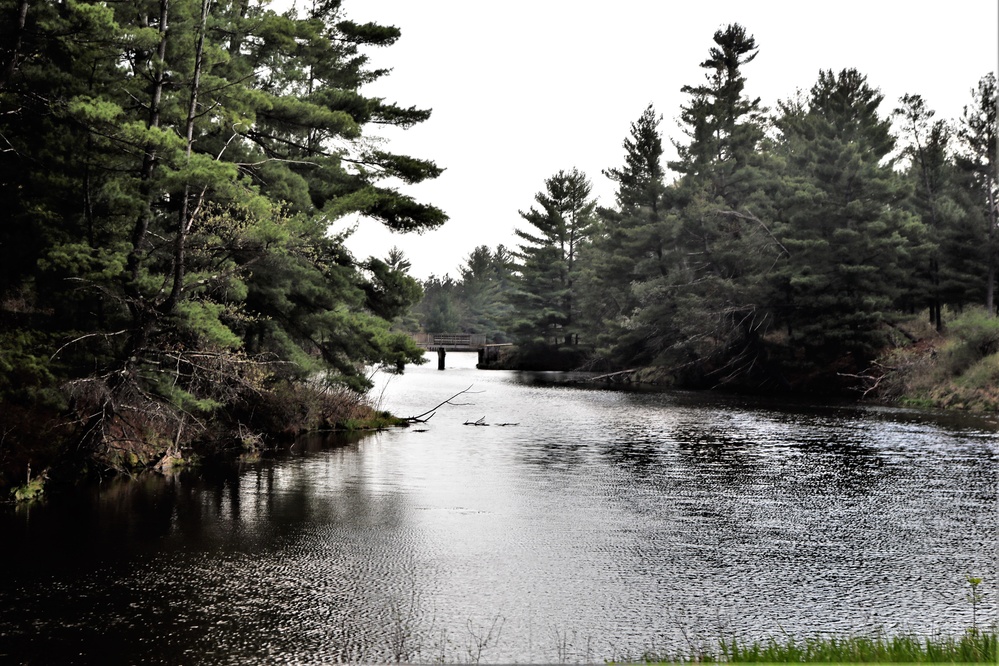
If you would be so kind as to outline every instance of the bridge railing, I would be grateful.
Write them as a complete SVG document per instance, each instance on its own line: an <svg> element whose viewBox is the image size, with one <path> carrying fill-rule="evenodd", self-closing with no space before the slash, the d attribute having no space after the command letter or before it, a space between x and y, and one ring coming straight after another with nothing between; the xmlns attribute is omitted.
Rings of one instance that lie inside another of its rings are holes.
<svg viewBox="0 0 999 666"><path fill-rule="evenodd" d="M464 347L472 349L476 349L486 344L486 334L434 334L420 333L413 336L419 346L430 348L433 347Z"/></svg>

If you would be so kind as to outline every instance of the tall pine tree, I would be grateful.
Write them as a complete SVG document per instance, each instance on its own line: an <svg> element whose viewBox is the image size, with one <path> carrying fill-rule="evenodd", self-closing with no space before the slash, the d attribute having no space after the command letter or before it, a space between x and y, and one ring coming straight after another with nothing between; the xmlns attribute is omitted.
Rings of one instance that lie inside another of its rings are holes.
<svg viewBox="0 0 999 666"><path fill-rule="evenodd" d="M990 72L979 81L977 88L972 91L972 103L966 106L958 125L957 134L961 148L958 154L958 165L968 178L968 189L972 193L972 200L977 202L978 214L973 216L977 221L976 246L982 248L983 254L982 280L984 293L983 304L992 317L998 315L995 293L996 276L999 269L999 184L996 124L997 91L995 74Z"/></svg>
<svg viewBox="0 0 999 666"><path fill-rule="evenodd" d="M515 254L517 275L509 299L518 316L512 331L521 342L553 345L573 341L577 333L576 327L578 258L581 249L588 240L593 222L595 203L590 197L591 185L582 172L572 168L570 172L562 171L545 180L545 190L534 196L541 209L534 207L519 213L531 228L515 230L516 235L524 241Z"/></svg>
<svg viewBox="0 0 999 666"><path fill-rule="evenodd" d="M592 245L585 247L581 279L583 285L581 311L586 340L598 346L604 353L619 359L629 358L640 352L644 345L641 336L634 336L631 322L639 303L632 289L634 283L649 274L662 274L667 270L668 234L665 226L666 212L662 138L659 126L661 118L650 104L631 126L629 136L623 141L624 166L605 170L604 175L617 183L614 208L598 208L598 218L592 234Z"/></svg>
<svg viewBox="0 0 999 666"><path fill-rule="evenodd" d="M861 365L873 357L884 342L884 324L893 317L893 308L911 277L911 251L922 242L923 225L901 205L910 192L907 183L893 168L890 158L895 145L888 120L877 115L883 97L857 70L849 69L837 73L822 70L805 103L785 103L777 123L781 133L781 150L787 162L786 189L780 203L780 226L775 230L788 254L774 280L776 304L793 346L806 349L809 357L821 364L839 363Z"/></svg>
<svg viewBox="0 0 999 666"><path fill-rule="evenodd" d="M735 381L744 382L762 366L760 340L772 321L764 302L764 276L783 252L768 230L772 213L773 168L763 148L764 132L760 99L746 96L743 67L755 59L758 49L755 39L742 25L732 24L715 32L708 58L699 64L705 71L705 83L681 88L691 98L681 111L681 128L688 142L675 142L679 158L668 166L681 176L666 194L673 211L671 250L667 272L646 277L633 288L642 298L642 306L636 319L640 327L648 331L647 346L656 363L683 369L688 379L715 385Z"/></svg>

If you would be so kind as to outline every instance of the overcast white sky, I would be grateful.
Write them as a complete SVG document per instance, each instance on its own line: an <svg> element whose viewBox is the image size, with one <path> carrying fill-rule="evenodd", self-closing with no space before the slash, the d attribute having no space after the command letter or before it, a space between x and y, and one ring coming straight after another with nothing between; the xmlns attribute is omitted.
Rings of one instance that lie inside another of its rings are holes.
<svg viewBox="0 0 999 666"><path fill-rule="evenodd" d="M457 268L477 245L517 245L512 229L525 224L517 213L530 207L545 178L575 166L586 173L601 204L612 206L614 186L600 171L623 164L623 143L633 122L650 102L662 116L668 159L674 156L667 140L681 137L676 118L686 98L679 88L704 80L698 64L706 58L715 30L738 21L758 40L759 56L744 68L748 91L768 106L814 84L820 69L857 68L886 96L881 112L888 115L904 93L920 93L939 118L957 119L981 76L996 69L999 58L999 3L995 0L841 0L834 2L759 0L713 0L709 1L619 0L592 3L567 0L507 0L501 3L466 0L346 0L344 7L350 19L398 26L403 34L397 45L371 53L375 65L394 69L389 76L364 91L399 104L433 109L431 120L404 132L391 132L389 150L432 160L447 170L440 178L402 190L447 212L451 219L440 229L422 234L391 234L372 221L350 217L338 225L359 224L349 245L358 257L384 256L394 244L406 253L416 277L459 273Z"/></svg>

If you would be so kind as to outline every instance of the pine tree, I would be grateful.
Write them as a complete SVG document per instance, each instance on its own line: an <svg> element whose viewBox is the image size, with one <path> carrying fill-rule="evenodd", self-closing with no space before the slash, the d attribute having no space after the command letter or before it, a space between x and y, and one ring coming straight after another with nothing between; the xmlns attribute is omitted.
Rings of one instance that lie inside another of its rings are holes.
<svg viewBox="0 0 999 666"><path fill-rule="evenodd" d="M978 202L980 224L975 225L979 230L976 234L976 245L984 249L984 264L982 272L984 287L984 305L987 311L996 317L997 311L995 296L996 273L999 268L999 183L997 151L996 119L997 91L995 74L991 72L980 79L977 88L972 91L972 103L966 106L958 125L957 135L962 148L958 155L958 164L970 181L969 190L975 192L974 197Z"/></svg>
<svg viewBox="0 0 999 666"><path fill-rule="evenodd" d="M534 196L541 209L533 207L519 214L533 229L516 229L515 234L525 242L515 252L517 276L509 299L517 319L513 332L523 342L554 344L571 341L576 333L577 285L579 251L588 239L593 223L595 203L590 197L591 186L585 175L575 168L568 172L560 171L545 181L545 190Z"/></svg>
<svg viewBox="0 0 999 666"><path fill-rule="evenodd" d="M461 275L460 292L464 313L462 331L483 334L492 342L504 342L508 339L503 328L511 313L508 296L513 287L514 258L504 246L500 245L493 251L483 245L475 248L466 259L465 264L458 269Z"/></svg>
<svg viewBox="0 0 999 666"><path fill-rule="evenodd" d="M775 170L763 148L764 137L761 100L746 96L743 67L754 60L758 51L755 39L741 26L735 23L715 32L708 58L700 64L706 70L704 84L681 88L692 98L681 110L681 127L689 142L674 142L680 159L668 165L681 176L665 193L671 209L664 237L669 238L663 272L646 275L632 287L641 300L634 326L646 336L646 357L657 364L688 368L688 375L707 373L701 380L711 385L746 379L745 373L759 366L760 340L771 320L764 303L764 276L783 252L770 233Z"/></svg>
<svg viewBox="0 0 999 666"><path fill-rule="evenodd" d="M459 286L448 274L441 277L432 275L423 282L423 298L416 307L416 311L419 317L421 329L426 333L437 334L458 332L463 330L463 324L460 305Z"/></svg>
<svg viewBox="0 0 999 666"><path fill-rule="evenodd" d="M857 70L847 69L840 72L822 71L805 104L784 103L778 123L787 169L787 188L780 204L781 223L775 231L788 255L775 279L776 304L794 346L805 347L814 361L824 365L852 357L854 364L863 364L875 354L884 341L883 323L891 319L892 309L910 278L909 256L924 234L920 221L900 206L909 193L908 185L893 169L889 157L895 146L889 122L877 116L882 97Z"/></svg>
<svg viewBox="0 0 999 666"><path fill-rule="evenodd" d="M680 118L684 134L689 138L689 143L674 142L680 159L669 164L670 169L689 177L685 180L697 190L706 189L709 199L724 201L731 209L743 204L747 191L752 191L755 185L745 181L753 179L752 167L760 143L763 138L762 112L759 98L749 98L744 94L746 81L741 68L754 60L759 52L755 39L740 24L730 24L723 30L716 31L708 58L699 65L706 70L706 82L696 86L685 85L681 90L691 96L691 101L681 109Z"/></svg>
<svg viewBox="0 0 999 666"><path fill-rule="evenodd" d="M630 321L638 306L638 301L632 290L633 283L650 274L663 274L667 269L668 234L664 224L665 219L663 149L659 127L661 117L650 104L638 119L631 124L629 136L623 141L624 166L605 170L603 174L618 184L614 208L599 208L597 221L592 234L592 244L584 250L581 280L583 285L581 311L586 337L612 356L621 359L633 356L643 343L629 335Z"/></svg>
<svg viewBox="0 0 999 666"><path fill-rule="evenodd" d="M3 314L3 340L20 340L17 365L33 368L38 389L67 382L81 411L99 415L83 426L90 447L107 451L128 410L138 410L180 439L202 429L204 415L265 388L268 378L303 377L324 369L332 381L363 390L366 363L395 367L422 359L422 352L390 322L420 293L400 263L355 260L343 246L344 237L326 233L330 220L357 212L399 231L433 228L445 220L444 214L383 184L390 178L416 183L441 173L432 162L387 152L365 140L365 127L375 122L410 127L430 114L361 95L359 87L387 73L369 68L363 49L393 44L398 29L350 22L337 1L315 2L305 15L278 14L259 1L152 0L124 3L28 3L0 0L7 49L0 54L0 133L9 143L0 154L0 200L11 220L0 232L0 303L24 302L32 321Z"/></svg>
<svg viewBox="0 0 999 666"><path fill-rule="evenodd" d="M951 153L952 129L946 121L933 119L934 114L919 95L905 95L894 114L902 122L902 137L907 141L900 154L910 162L906 172L912 187L911 207L920 218L926 233L926 246L914 257L920 262L914 267L913 278L906 289L904 306L917 302L929 305L929 318L939 332L943 329L943 306L948 304L959 308L967 303L971 284L977 282L976 277L966 273L962 265L975 248L962 233L967 212L959 202L962 194L957 191L958 179Z"/></svg>

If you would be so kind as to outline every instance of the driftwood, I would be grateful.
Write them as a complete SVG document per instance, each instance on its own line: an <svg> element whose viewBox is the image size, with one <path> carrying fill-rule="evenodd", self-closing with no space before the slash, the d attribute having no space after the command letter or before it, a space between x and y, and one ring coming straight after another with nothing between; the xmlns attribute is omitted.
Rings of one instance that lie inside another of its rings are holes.
<svg viewBox="0 0 999 666"><path fill-rule="evenodd" d="M601 381L609 383L620 381L630 381L630 378L626 377L627 375L635 373L639 370L635 368L626 370L609 373L589 378L587 381L592 382L597 382Z"/></svg>
<svg viewBox="0 0 999 666"><path fill-rule="evenodd" d="M406 418L405 421L412 423L425 423L430 420L439 408L445 405L462 406L466 406L472 403L456 403L451 401L461 395L468 393L479 393L471 391L472 384L469 387L455 394L438 404L434 407L420 414Z"/></svg>
<svg viewBox="0 0 999 666"><path fill-rule="evenodd" d="M837 376L860 380L863 384L852 388L860 393L864 399L872 392L877 392L883 380L887 378L891 372L896 371L897 368L886 366L875 361L870 367L860 374L846 373L836 373Z"/></svg>
<svg viewBox="0 0 999 666"><path fill-rule="evenodd" d="M490 424L485 422L485 415L483 417L475 421L467 421L462 425L483 426L489 426ZM520 423L498 423L496 424L492 424L500 427L507 426L516 426Z"/></svg>

